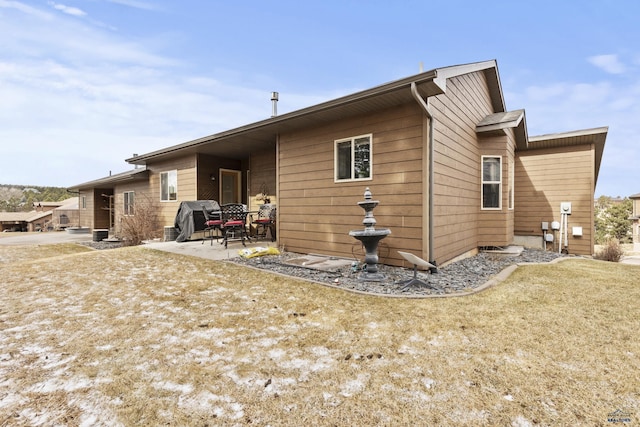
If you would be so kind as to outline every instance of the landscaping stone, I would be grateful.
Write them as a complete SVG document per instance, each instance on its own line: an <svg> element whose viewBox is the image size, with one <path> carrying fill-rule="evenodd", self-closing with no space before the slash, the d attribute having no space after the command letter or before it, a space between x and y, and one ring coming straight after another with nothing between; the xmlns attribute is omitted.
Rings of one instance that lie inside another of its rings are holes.
<svg viewBox="0 0 640 427"><path fill-rule="evenodd" d="M399 282L413 277L413 269L409 269L384 265L379 265L379 272L385 275L387 279L381 282L364 282L358 279L358 275L363 265L356 262L333 271L321 271L302 266L297 266L290 263L290 259L299 257L302 255L284 252L280 255L265 256L247 259L235 258L230 261L290 276L356 291L368 293L403 296L415 296L444 295L468 292L481 286L505 268L513 264L549 262L563 255L553 252L525 248L519 256L502 256L484 253L455 262L438 269L438 273L433 274L423 271L418 271L417 277L436 289L431 289L424 287L412 286L407 288Z"/></svg>

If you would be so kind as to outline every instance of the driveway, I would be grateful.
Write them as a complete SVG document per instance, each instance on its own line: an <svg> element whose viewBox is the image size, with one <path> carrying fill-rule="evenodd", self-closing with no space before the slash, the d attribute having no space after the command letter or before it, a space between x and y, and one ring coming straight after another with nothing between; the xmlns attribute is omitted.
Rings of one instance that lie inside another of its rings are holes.
<svg viewBox="0 0 640 427"><path fill-rule="evenodd" d="M1 233L0 238L0 245L5 246L28 245L50 244L63 243L84 242L92 240L92 233L77 234L73 234L62 231L58 232L21 232Z"/></svg>
<svg viewBox="0 0 640 427"><path fill-rule="evenodd" d="M629 256L623 256L623 257L620 262L625 264L640 265L640 255L631 255Z"/></svg>

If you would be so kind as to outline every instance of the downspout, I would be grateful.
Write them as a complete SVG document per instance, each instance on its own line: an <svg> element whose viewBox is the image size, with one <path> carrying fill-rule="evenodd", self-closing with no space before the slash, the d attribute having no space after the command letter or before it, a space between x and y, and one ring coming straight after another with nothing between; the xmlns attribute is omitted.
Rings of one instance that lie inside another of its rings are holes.
<svg viewBox="0 0 640 427"><path fill-rule="evenodd" d="M434 131L434 118L427 100L426 101L418 94L416 83L412 81L411 86L411 91L412 95L428 117L429 122L428 153L429 157L428 170L428 196L429 200L428 209L428 231L429 235L428 239L429 253L428 252L429 263L435 266L437 265L435 261L434 240L434 182L434 141L433 137ZM429 269L431 273L437 273L437 267Z"/></svg>

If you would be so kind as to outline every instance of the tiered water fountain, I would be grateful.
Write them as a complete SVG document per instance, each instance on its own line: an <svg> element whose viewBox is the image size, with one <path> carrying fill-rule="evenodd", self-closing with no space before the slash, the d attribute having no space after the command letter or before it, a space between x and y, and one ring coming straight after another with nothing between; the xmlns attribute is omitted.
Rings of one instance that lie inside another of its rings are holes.
<svg viewBox="0 0 640 427"><path fill-rule="evenodd" d="M388 228L375 229L376 220L373 215L373 210L380 202L372 199L372 194L369 188L367 187L364 194L364 201L358 202L358 205L364 209L365 213L365 217L362 222L365 227L364 230L353 230L349 232L349 235L360 241L363 245L365 249L365 257L366 269L358 275L359 280L366 281L381 281L385 279L385 275L378 271L378 256L377 251L379 242L392 232Z"/></svg>

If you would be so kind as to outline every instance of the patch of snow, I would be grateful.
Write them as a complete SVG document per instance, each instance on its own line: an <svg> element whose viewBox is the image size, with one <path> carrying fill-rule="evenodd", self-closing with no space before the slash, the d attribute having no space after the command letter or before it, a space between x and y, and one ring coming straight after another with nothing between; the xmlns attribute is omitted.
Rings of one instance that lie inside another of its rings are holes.
<svg viewBox="0 0 640 427"><path fill-rule="evenodd" d="M330 355L330 351L325 347L321 346L315 346L310 349L311 353L316 356L320 357L321 356L328 356Z"/></svg>
<svg viewBox="0 0 640 427"><path fill-rule="evenodd" d="M417 353L417 351L413 348L406 345L402 345L397 349L397 353L400 354L412 354L412 355Z"/></svg>
<svg viewBox="0 0 640 427"><path fill-rule="evenodd" d="M270 338L264 338L262 339L257 341L255 345L258 347L272 347L276 345L279 341L278 339Z"/></svg>
<svg viewBox="0 0 640 427"><path fill-rule="evenodd" d="M504 395L503 398L508 401L513 401L514 399L512 395L508 394L506 395Z"/></svg>
<svg viewBox="0 0 640 427"><path fill-rule="evenodd" d="M432 339L433 340L428 341L428 345L429 344L433 346L441 346L442 344L441 340L443 337L441 336L439 336Z"/></svg>
<svg viewBox="0 0 640 427"><path fill-rule="evenodd" d="M345 397L349 397L361 392L364 390L369 379L369 376L365 374L359 374L356 379L351 380L346 382L341 389L340 394Z"/></svg>
<svg viewBox="0 0 640 427"><path fill-rule="evenodd" d="M39 393L49 393L59 391L63 391L70 392L82 389L86 389L92 387L93 383L89 379L81 378L74 380L65 381L58 378L51 378L50 380L35 384L27 389L27 391Z"/></svg>
<svg viewBox="0 0 640 427"><path fill-rule="evenodd" d="M531 422L522 416L517 416L513 421L512 419L511 426L514 427L531 427L533 426L532 422Z"/></svg>
<svg viewBox="0 0 640 427"><path fill-rule="evenodd" d="M283 349L272 349L267 352L267 354L270 359L277 360L281 359L286 355L286 351Z"/></svg>
<svg viewBox="0 0 640 427"><path fill-rule="evenodd" d="M193 385L189 384L179 384L169 381L164 381L154 384L154 388L167 391L178 392L184 394L190 394L193 390Z"/></svg>
<svg viewBox="0 0 640 427"><path fill-rule="evenodd" d="M99 351L107 351L112 349L113 347L113 345L109 344L105 345L99 346L94 347Z"/></svg>
<svg viewBox="0 0 640 427"><path fill-rule="evenodd" d="M426 387L424 388L430 389L434 387L436 383L436 381L432 379L428 378L423 378L422 380L422 384Z"/></svg>

